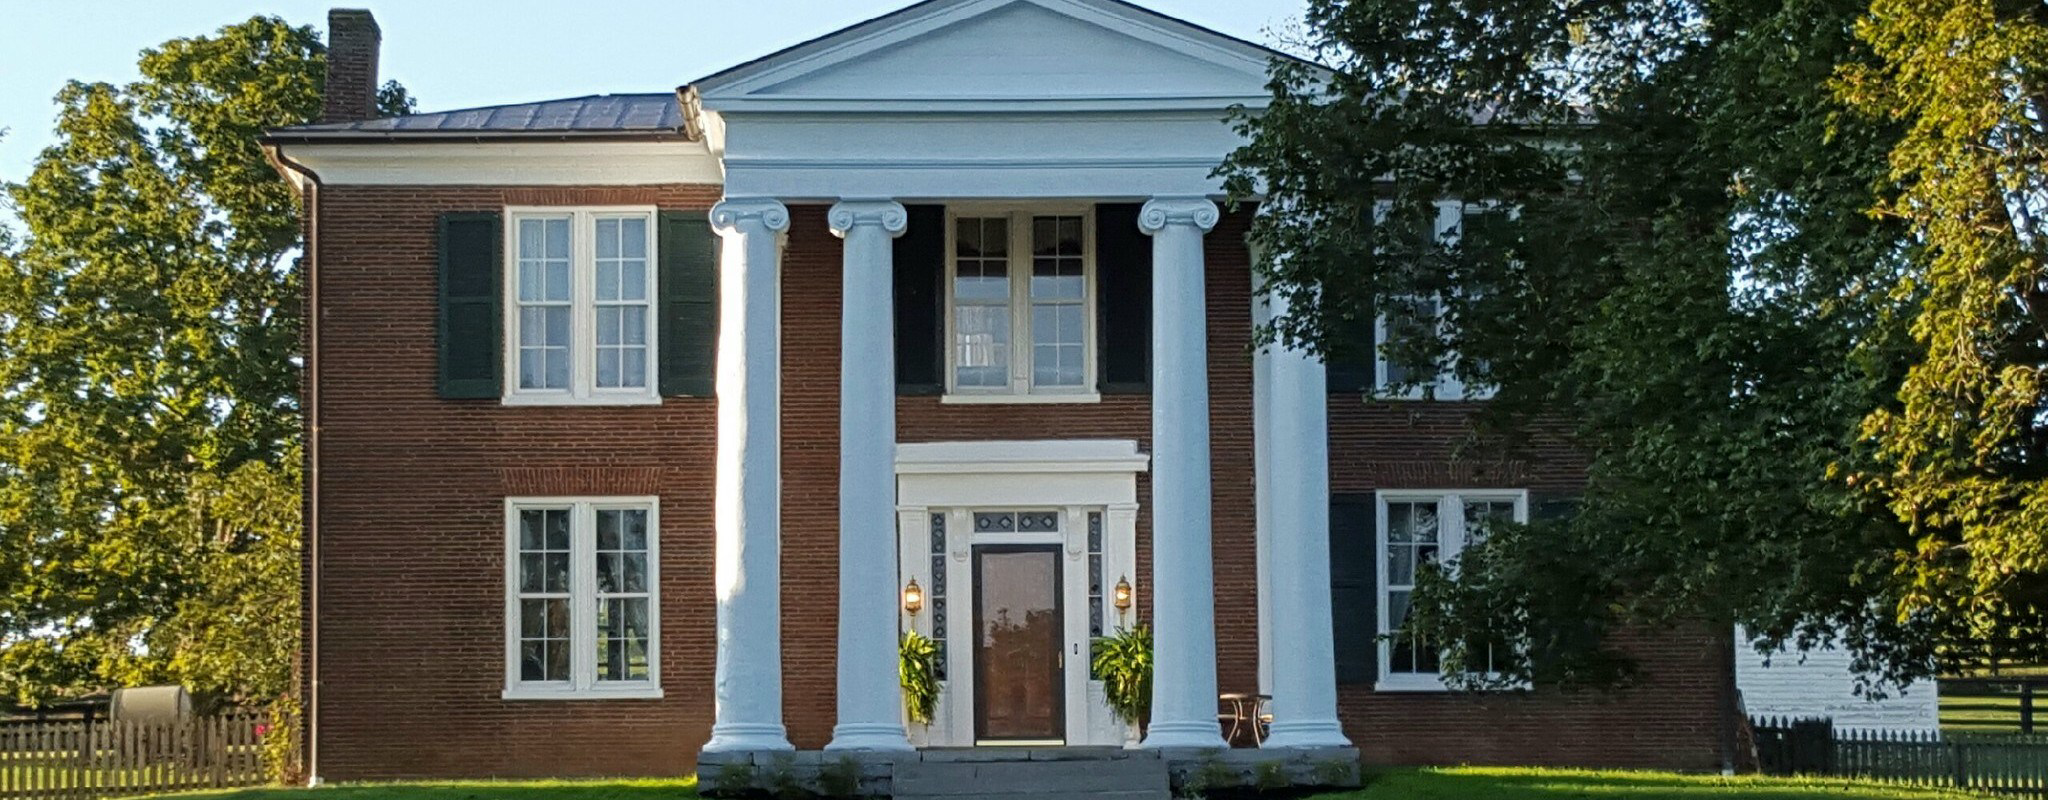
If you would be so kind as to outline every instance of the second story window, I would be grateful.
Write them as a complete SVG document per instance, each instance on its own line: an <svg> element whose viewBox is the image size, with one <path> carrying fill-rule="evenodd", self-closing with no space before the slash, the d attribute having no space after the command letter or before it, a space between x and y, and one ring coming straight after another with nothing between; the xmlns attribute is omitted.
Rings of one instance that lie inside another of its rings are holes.
<svg viewBox="0 0 2048 800"><path fill-rule="evenodd" d="M1379 395L1396 399L1483 399L1492 395L1491 387L1466 385L1457 373L1458 353L1449 353L1432 363L1405 358L1398 351L1402 347L1390 343L1419 341L1443 335L1445 304L1441 296L1412 296L1393 300L1377 318L1374 386ZM1455 201L1443 201L1436 205L1437 214L1427 249L1457 243L1466 228L1489 224L1500 212L1487 207ZM1383 203L1379 214L1387 213Z"/></svg>
<svg viewBox="0 0 2048 800"><path fill-rule="evenodd" d="M1060 399L1086 400L1094 397L1092 221L1084 209L1047 211L960 211L950 220L948 257L948 399L958 401Z"/></svg>
<svg viewBox="0 0 2048 800"><path fill-rule="evenodd" d="M654 296L655 237L652 208L530 208L509 210L508 235L507 393L507 403L619 403L656 402Z"/></svg>

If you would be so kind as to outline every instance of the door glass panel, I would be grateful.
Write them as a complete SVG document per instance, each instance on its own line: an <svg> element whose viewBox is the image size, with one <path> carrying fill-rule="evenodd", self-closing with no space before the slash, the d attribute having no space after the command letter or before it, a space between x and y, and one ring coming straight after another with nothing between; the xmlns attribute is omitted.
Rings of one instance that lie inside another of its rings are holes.
<svg viewBox="0 0 2048 800"><path fill-rule="evenodd" d="M977 739L1062 740L1064 736L1063 660L1061 654L1064 637L1058 590L1059 578L1059 546L990 546L975 549L975 587Z"/></svg>

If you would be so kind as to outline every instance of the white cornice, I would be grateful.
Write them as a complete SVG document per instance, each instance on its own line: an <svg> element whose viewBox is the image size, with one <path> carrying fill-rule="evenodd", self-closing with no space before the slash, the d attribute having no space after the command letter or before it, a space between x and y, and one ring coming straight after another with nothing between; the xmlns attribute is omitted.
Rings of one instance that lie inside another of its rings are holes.
<svg viewBox="0 0 2048 800"><path fill-rule="evenodd" d="M718 184L723 182L723 167L701 141L557 141L553 142L310 143L276 145L279 155L316 176L325 185L601 185Z"/></svg>
<svg viewBox="0 0 2048 800"><path fill-rule="evenodd" d="M1039 440L1035 441L999 441L912 443L897 445L896 470L898 474L914 474L1127 473L1143 472L1148 469L1149 456L1139 452L1135 440Z"/></svg>

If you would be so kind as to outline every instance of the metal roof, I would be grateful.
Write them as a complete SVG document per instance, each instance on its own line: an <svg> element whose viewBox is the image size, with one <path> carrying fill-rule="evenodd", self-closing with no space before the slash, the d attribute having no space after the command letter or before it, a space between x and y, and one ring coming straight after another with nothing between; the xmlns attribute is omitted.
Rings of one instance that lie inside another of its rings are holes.
<svg viewBox="0 0 2048 800"><path fill-rule="evenodd" d="M271 129L270 135L321 137L360 135L423 136L446 135L670 133L683 131L685 120L674 92L659 93L602 95L406 115L351 122L310 124Z"/></svg>

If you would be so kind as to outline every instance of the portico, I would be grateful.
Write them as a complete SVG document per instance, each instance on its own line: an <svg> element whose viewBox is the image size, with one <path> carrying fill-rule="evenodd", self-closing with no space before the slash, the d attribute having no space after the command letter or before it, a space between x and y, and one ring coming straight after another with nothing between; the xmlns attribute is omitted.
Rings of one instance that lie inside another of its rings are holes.
<svg viewBox="0 0 2048 800"><path fill-rule="evenodd" d="M830 205L824 222L841 241L836 718L827 750L884 751L993 743L987 710L969 704L985 632L978 614L987 569L1053 577L1040 610L1060 627L1059 717L1034 744L1121 744L1121 731L1102 723L1086 672L1091 590L1098 597L1104 569L1125 569L1155 632L1154 699L1143 747L1175 750L1225 747L1216 717L1218 691L1206 238L1219 223L1221 190L1209 173L1238 140L1224 120L1228 107L1261 103L1269 51L1108 0L948 0L883 17L686 86L692 118L724 166L724 199L710 213L719 248L716 718L706 754L791 750L781 715L780 373L781 240L790 234L789 204ZM1093 314L1094 253L1104 218L1059 210L1136 203L1135 235L1149 239L1149 326L1143 371L1150 393L1150 453L1133 441L1071 441L1050 429L1040 441L897 444L894 240L937 223L947 258L944 404L1097 403L1094 349L1105 346ZM1275 747L1346 747L1337 719L1327 558L1328 482L1321 363L1291 351L1259 357L1258 436L1287 444L1261 457L1261 568L1288 571L1259 594L1264 635L1290 655L1269 669ZM951 640L941 721L906 729L898 680L898 626L918 627ZM898 590L910 578L951 592L951 624L903 615ZM1138 573L1135 519L1150 506L1149 571ZM992 537L958 528L1005 516L1023 529ZM905 206L944 206L948 212L919 220ZM1137 475L1149 474L1149 498L1137 492Z"/></svg>

